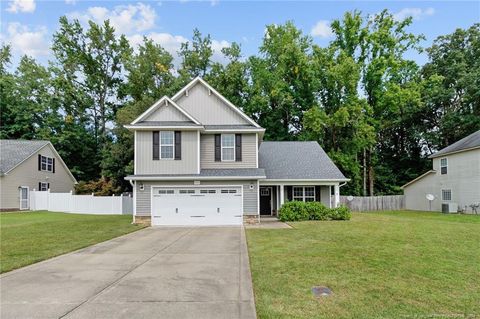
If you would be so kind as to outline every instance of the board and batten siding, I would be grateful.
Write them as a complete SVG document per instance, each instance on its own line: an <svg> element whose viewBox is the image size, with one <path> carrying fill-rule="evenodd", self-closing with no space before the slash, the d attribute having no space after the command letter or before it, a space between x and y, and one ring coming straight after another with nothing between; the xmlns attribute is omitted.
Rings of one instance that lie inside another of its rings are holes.
<svg viewBox="0 0 480 319"><path fill-rule="evenodd" d="M201 169L222 169L245 168L257 168L257 160L256 155L257 149L256 138L257 140L256 134L242 134L242 161L215 161L215 151L214 134L202 134L200 138L200 165Z"/></svg>
<svg viewBox="0 0 480 319"><path fill-rule="evenodd" d="M30 191L34 189L38 191L38 182L45 182L50 183L50 188L51 192L67 192L74 191L74 181L62 164L60 159L55 154L50 145L45 145L42 149L38 151L18 166L0 178L0 209L19 209L20 196L18 186L28 186ZM38 171L38 154L49 157L55 158L55 173L44 171Z"/></svg>
<svg viewBox="0 0 480 319"><path fill-rule="evenodd" d="M245 124L249 125L250 123L246 120L217 96L209 91L205 86L200 83L198 83L188 90L188 97L185 93L177 99L176 103L192 116L204 125L214 125Z"/></svg>
<svg viewBox="0 0 480 319"><path fill-rule="evenodd" d="M238 181L234 180L228 181L223 180L219 181L201 181L201 184L206 186L211 185L219 186L238 185L243 185L243 213L246 215L258 214L258 195L257 182L256 180L246 181ZM175 181L153 182L143 182L144 190L140 190L140 185L142 182L136 182L136 216L151 216L151 190L152 186L179 186L186 185L184 186L194 185L193 179L192 181ZM253 189L250 189L250 185L253 185Z"/></svg>
<svg viewBox="0 0 480 319"><path fill-rule="evenodd" d="M150 115L145 119L143 120L146 121L192 121L178 110L178 109L171 105L163 105L158 108Z"/></svg>
<svg viewBox="0 0 480 319"><path fill-rule="evenodd" d="M429 210L429 203L425 196L432 193L436 198L432 201L432 211L441 211L441 204L448 201L442 201L442 189L450 189L452 193L452 200L447 202L457 203L459 208L464 209L467 205L467 211L471 212L469 205L480 202L480 149L466 151L435 158L433 160L433 168L436 173L429 174L404 188L405 202L406 209L417 210ZM447 158L448 164L448 169L447 174L441 175L440 162L441 158Z"/></svg>
<svg viewBox="0 0 480 319"><path fill-rule="evenodd" d="M136 161L135 166L136 170L136 174L198 174L198 140L197 131L182 131L181 140L181 160L165 159L153 160L153 135L152 131L136 131L136 138L135 148L136 156Z"/></svg>

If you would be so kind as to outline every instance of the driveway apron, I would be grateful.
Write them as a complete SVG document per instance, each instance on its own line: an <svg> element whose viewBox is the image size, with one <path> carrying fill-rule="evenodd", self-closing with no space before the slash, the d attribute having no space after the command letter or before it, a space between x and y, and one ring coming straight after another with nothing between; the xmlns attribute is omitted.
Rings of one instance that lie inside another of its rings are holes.
<svg viewBox="0 0 480 319"><path fill-rule="evenodd" d="M149 228L17 270L5 274L0 277L0 318L188 318L256 318L244 227L217 227L173 228Z"/></svg>

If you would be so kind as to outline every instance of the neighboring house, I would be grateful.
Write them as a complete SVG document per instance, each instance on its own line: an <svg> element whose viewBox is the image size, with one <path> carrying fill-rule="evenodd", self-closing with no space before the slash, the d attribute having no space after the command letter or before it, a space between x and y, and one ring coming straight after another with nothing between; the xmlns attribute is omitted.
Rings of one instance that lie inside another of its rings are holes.
<svg viewBox="0 0 480 319"><path fill-rule="evenodd" d="M431 204L431 210L436 211L443 211L447 209L450 211L457 211L457 208L464 210L467 206L467 211L471 211L470 205L480 203L480 130L451 145L430 156L433 161L433 169L427 172L408 183L402 186L405 195L406 209L428 211ZM426 197L429 193L435 198L430 202Z"/></svg>
<svg viewBox="0 0 480 319"><path fill-rule="evenodd" d="M134 175L125 177L133 185L134 201L134 221L155 225L240 225L243 221L254 222L259 220L259 215L276 215L279 207L287 200L319 201L330 207L339 204L339 186L347 180L316 142L262 142L265 130L200 78L196 78L171 98L163 97L125 128L134 131Z"/></svg>
<svg viewBox="0 0 480 319"><path fill-rule="evenodd" d="M54 192L69 192L74 189L74 186L77 182L53 146L49 141L33 140L0 140L0 209L4 211L9 210L24 210L29 209L29 192L33 190L46 191L49 189Z"/></svg>

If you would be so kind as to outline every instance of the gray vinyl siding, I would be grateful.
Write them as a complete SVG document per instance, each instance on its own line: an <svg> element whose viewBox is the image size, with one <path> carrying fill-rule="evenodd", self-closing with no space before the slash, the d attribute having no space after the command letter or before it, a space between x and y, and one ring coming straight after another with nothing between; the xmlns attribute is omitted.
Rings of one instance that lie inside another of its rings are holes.
<svg viewBox="0 0 480 319"><path fill-rule="evenodd" d="M257 162L256 155L257 149L256 138L257 140L256 134L242 134L242 161L238 162L234 161L223 162L219 161L215 161L214 140L214 134L202 134L200 138L200 158L201 162L200 165L202 169L220 169L243 168L257 168Z"/></svg>
<svg viewBox="0 0 480 319"><path fill-rule="evenodd" d="M135 166L136 170L136 174L198 174L198 142L197 131L182 131L182 151L181 160L162 159L158 160L153 160L153 142L152 131L136 131L136 161Z"/></svg>
<svg viewBox="0 0 480 319"><path fill-rule="evenodd" d="M177 99L176 103L201 123L205 125L216 125L239 124L251 124L234 110L213 93L209 94L209 90L203 85L198 83L187 91L189 96L183 95Z"/></svg>
<svg viewBox="0 0 480 319"><path fill-rule="evenodd" d="M190 121L190 119L183 114L175 107L171 105L163 105L158 108L150 115L145 119L143 120L146 121Z"/></svg>
<svg viewBox="0 0 480 319"><path fill-rule="evenodd" d="M38 182L46 182L50 183L50 188L51 192L67 192L74 191L74 181L62 164L60 159L56 156L50 145L44 147L11 171L2 177L0 177L0 209L19 209L19 186L27 186L31 192L33 189L38 190ZM50 157L55 158L55 173L44 171L38 171L38 154Z"/></svg>
<svg viewBox="0 0 480 319"><path fill-rule="evenodd" d="M201 185L243 185L243 212L245 215L258 214L258 195L257 182L256 180L246 181L226 181L223 180L219 181L201 181ZM151 182L143 182L144 190L140 190L140 185L142 182L136 182L136 216L151 216L151 190L152 186L186 185L194 185L194 180L191 181L173 181ZM253 185L253 189L250 189L250 185Z"/></svg>
<svg viewBox="0 0 480 319"><path fill-rule="evenodd" d="M480 149L456 153L439 157L433 159L433 168L436 172L425 176L404 188L405 200L406 208L412 210L430 210L430 205L425 195L432 194L436 197L432 202L432 211L441 211L441 207L442 203L457 203L459 208L465 208L466 205L469 213L472 211L469 205L480 202ZM441 175L440 162L442 158L447 158L448 164L448 169L447 174ZM450 189L452 193L452 201L442 201L442 189Z"/></svg>

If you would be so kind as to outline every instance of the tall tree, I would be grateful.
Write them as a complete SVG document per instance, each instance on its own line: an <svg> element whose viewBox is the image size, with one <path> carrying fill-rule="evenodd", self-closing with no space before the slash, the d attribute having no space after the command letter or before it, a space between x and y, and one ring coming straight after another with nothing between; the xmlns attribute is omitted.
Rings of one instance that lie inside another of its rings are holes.
<svg viewBox="0 0 480 319"><path fill-rule="evenodd" d="M182 43L180 48L179 55L182 60L182 63L179 72L183 80L187 80L198 76L205 77L210 70L212 62L211 60L213 53L211 37L209 34L207 36L203 37L200 31L195 28L193 32L193 37L191 42Z"/></svg>

